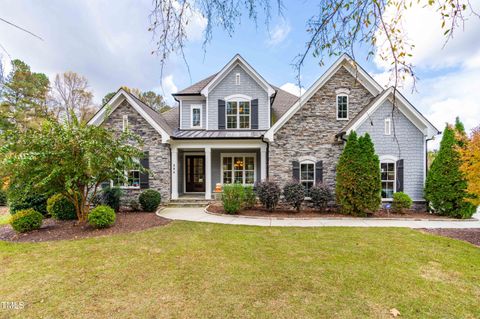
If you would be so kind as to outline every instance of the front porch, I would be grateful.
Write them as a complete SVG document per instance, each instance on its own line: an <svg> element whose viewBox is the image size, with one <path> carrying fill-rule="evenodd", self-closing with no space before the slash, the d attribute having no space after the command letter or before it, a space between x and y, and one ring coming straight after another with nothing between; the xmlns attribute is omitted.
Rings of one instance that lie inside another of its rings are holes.
<svg viewBox="0 0 480 319"><path fill-rule="evenodd" d="M248 185L267 178L267 144L258 139L252 140L216 140L212 141L204 140L187 141L177 140L172 144L171 151L172 190L171 199L176 200L181 195L189 195L202 196L206 199L210 200L217 184L242 183Z"/></svg>

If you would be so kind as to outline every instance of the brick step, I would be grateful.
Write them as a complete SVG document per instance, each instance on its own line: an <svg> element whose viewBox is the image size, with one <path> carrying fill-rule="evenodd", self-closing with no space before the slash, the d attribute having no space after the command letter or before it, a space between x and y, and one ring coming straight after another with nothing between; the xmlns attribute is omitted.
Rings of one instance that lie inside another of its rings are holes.
<svg viewBox="0 0 480 319"><path fill-rule="evenodd" d="M208 201L186 202L170 201L167 207L173 208L190 207L206 207L210 202Z"/></svg>

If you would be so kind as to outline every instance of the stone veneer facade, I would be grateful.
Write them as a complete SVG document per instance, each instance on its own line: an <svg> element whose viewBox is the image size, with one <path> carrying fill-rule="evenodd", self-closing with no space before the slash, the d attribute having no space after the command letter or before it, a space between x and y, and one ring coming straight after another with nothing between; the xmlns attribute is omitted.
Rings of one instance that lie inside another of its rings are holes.
<svg viewBox="0 0 480 319"><path fill-rule="evenodd" d="M338 91L348 90L349 101L348 118L352 119L375 97L360 84L343 66L309 100L275 133L274 140L269 147L269 179L278 183L282 186L292 179L293 172L292 167L292 161L310 160L315 161L323 161L323 181L333 189L335 185L336 165L344 145L336 139L335 135L347 124L347 120L336 120L336 96Z"/></svg>
<svg viewBox="0 0 480 319"><path fill-rule="evenodd" d="M149 152L149 165L150 169L149 182L149 188L159 191L162 197L162 202L169 202L171 193L170 154L170 149L168 144L162 144L162 137L126 100L121 103L107 119L103 124L116 132L121 132L123 128L123 115L128 115L130 129L142 138L144 142L143 150ZM127 201L137 197L144 190L138 189L125 189L125 200Z"/></svg>

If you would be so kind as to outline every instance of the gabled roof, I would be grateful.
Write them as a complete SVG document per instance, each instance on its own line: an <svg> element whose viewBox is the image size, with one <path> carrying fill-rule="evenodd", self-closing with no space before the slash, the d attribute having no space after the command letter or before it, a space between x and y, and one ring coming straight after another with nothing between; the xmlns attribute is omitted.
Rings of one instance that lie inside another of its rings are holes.
<svg viewBox="0 0 480 319"><path fill-rule="evenodd" d="M161 115L140 100L132 94L120 88L115 95L100 109L88 123L91 125L101 125L110 114L125 100L155 129L162 137L162 143L166 143L169 142L171 134L173 133L173 129Z"/></svg>
<svg viewBox="0 0 480 319"><path fill-rule="evenodd" d="M424 135L431 137L440 134L440 131L421 114L399 91L392 87L390 87L377 96L352 119L338 134L348 134L352 131L356 130L387 100L393 101L394 97L396 106Z"/></svg>
<svg viewBox="0 0 480 319"><path fill-rule="evenodd" d="M190 95L200 95L202 90L209 84L218 73L215 73L201 80L182 90L176 93L172 94L175 98L175 96Z"/></svg>
<svg viewBox="0 0 480 319"><path fill-rule="evenodd" d="M276 91L273 101L271 105L273 114L274 121L278 120L283 116L294 103L298 101L299 97L272 85L272 86Z"/></svg>

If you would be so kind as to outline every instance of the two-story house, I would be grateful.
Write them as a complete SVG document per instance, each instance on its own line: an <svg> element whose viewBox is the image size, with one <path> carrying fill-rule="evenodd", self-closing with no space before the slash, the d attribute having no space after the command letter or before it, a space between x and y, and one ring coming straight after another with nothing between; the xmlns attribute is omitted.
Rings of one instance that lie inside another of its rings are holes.
<svg viewBox="0 0 480 319"><path fill-rule="evenodd" d="M427 142L440 132L397 91L391 88L385 90L366 72L347 55L343 55L299 98L269 83L238 54L218 72L172 95L180 105L165 113L159 114L122 88L91 120L91 124L108 126L115 130L131 129L144 139L145 158L141 162L150 169L151 175L144 175L137 171L126 172L129 181L123 187L134 195L144 188L153 188L160 191L164 200L176 199L185 194L198 193L210 200L217 184L241 183L248 185L267 178L282 184L292 179L299 180L307 189L316 183L323 182L334 188L336 163L345 143L345 136L354 130L361 134L369 132L381 161L382 195L388 201L396 191L404 191L418 202L422 202L427 163L426 158Z"/></svg>

